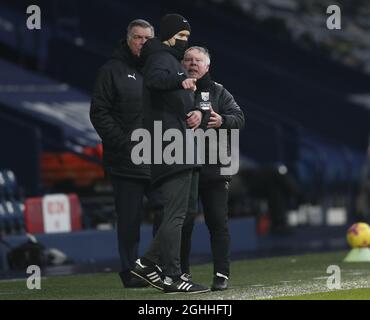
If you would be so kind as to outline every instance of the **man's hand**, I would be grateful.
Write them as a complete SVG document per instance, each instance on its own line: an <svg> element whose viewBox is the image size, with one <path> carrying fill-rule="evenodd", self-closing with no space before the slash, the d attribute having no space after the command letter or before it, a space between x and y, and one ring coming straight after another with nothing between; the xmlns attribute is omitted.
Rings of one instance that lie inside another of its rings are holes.
<svg viewBox="0 0 370 320"><path fill-rule="evenodd" d="M201 111L192 111L187 114L188 118L187 118L186 122L189 128L190 128L194 130L198 128L201 123L202 117L202 115Z"/></svg>
<svg viewBox="0 0 370 320"><path fill-rule="evenodd" d="M182 83L183 88L186 89L194 91L196 91L197 87L196 88L196 83L197 79L193 78L190 78L183 80Z"/></svg>
<svg viewBox="0 0 370 320"><path fill-rule="evenodd" d="M210 118L207 125L207 128L218 128L222 125L223 121L222 117L212 109L212 107L211 106L211 111Z"/></svg>

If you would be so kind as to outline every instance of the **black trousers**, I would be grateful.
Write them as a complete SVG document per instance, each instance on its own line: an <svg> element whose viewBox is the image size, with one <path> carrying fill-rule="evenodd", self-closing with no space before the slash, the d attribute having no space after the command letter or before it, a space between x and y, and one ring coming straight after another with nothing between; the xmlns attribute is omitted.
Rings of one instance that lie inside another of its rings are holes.
<svg viewBox="0 0 370 320"><path fill-rule="evenodd" d="M114 194L117 219L117 234L118 246L121 263L121 271L124 273L132 269L138 256L138 249L140 238L140 227L143 215L143 198L146 193L150 192L150 188L149 181L142 179L132 179L114 175L111 178Z"/></svg>
<svg viewBox="0 0 370 320"><path fill-rule="evenodd" d="M229 268L230 264L229 248L230 246L230 238L228 226L228 182L224 181L219 181L215 182L209 183L199 185L199 196L203 206L205 222L209 230L210 234L211 247L214 267L214 274L219 273L228 276L230 272ZM181 264L182 272L190 273L190 265L189 260L191 248L191 237L194 225L196 214L194 211L188 211L184 224L182 234L181 259Z"/></svg>
<svg viewBox="0 0 370 320"><path fill-rule="evenodd" d="M195 170L191 169L179 173L165 180L160 187L163 200L163 212L160 224L156 229L155 235L147 251L144 256L144 258L157 264L162 266L165 275L171 277L175 277L182 274L181 269L180 257L181 245L181 235L185 217L188 211L197 211L197 200L199 173Z"/></svg>

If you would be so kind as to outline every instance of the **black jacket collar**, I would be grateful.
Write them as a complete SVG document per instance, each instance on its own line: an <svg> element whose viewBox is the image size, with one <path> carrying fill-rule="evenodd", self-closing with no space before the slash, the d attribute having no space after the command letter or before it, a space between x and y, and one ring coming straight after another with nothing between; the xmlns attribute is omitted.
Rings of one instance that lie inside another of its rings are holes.
<svg viewBox="0 0 370 320"><path fill-rule="evenodd" d="M166 51L173 55L177 60L181 61L183 57L178 51L171 47L166 45L163 43L157 38L152 38L147 41L144 45L141 52L141 59L144 63L148 56L156 52L161 51Z"/></svg>
<svg viewBox="0 0 370 320"><path fill-rule="evenodd" d="M207 72L202 78L198 79L196 83L197 89L197 91L202 91L209 90L213 82L212 80L209 72Z"/></svg>
<svg viewBox="0 0 370 320"><path fill-rule="evenodd" d="M134 68L142 67L141 66L139 57L136 56L132 54L131 50L125 40L120 40L119 44L117 46L112 55L112 58L115 59L121 60L128 64L130 66Z"/></svg>

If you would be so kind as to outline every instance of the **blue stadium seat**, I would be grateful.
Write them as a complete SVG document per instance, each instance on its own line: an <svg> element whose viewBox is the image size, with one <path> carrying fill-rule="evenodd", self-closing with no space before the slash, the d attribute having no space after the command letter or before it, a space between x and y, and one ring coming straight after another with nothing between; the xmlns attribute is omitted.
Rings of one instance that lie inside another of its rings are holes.
<svg viewBox="0 0 370 320"><path fill-rule="evenodd" d="M1 203L0 201L0 214L2 217L2 222L3 230L6 234L10 234L12 233L15 226L15 217L9 212L8 207L6 201L2 201Z"/></svg>
<svg viewBox="0 0 370 320"><path fill-rule="evenodd" d="M20 233L24 231L24 216L23 212L24 208L22 203L15 201L2 201L0 204L0 225L2 230L7 234L13 234Z"/></svg>
<svg viewBox="0 0 370 320"><path fill-rule="evenodd" d="M4 179L3 174L1 170L0 173L0 201L5 198L5 177Z"/></svg>
<svg viewBox="0 0 370 320"><path fill-rule="evenodd" d="M0 232L4 232L5 231L6 223L6 212L5 207L0 199Z"/></svg>
<svg viewBox="0 0 370 320"><path fill-rule="evenodd" d="M23 204L17 201L6 201L2 203L5 210L5 220L4 218L5 228L6 232L10 234L22 233L24 230L24 225Z"/></svg>
<svg viewBox="0 0 370 320"><path fill-rule="evenodd" d="M6 170L2 170L2 175L5 183L4 188L5 186L5 193L8 199L13 198L16 196L17 192L17 183L16 178L13 171L8 169L4 169Z"/></svg>
<svg viewBox="0 0 370 320"><path fill-rule="evenodd" d="M21 233L25 230L24 215L24 208L25 208L23 203L19 201L13 201L15 200L11 201L11 205L14 211L15 217L15 228L17 233Z"/></svg>
<svg viewBox="0 0 370 320"><path fill-rule="evenodd" d="M8 234L21 233L25 230L24 215L24 206L22 198L20 194L20 190L18 185L17 180L13 171L8 169L0 170L0 231L3 231Z"/></svg>

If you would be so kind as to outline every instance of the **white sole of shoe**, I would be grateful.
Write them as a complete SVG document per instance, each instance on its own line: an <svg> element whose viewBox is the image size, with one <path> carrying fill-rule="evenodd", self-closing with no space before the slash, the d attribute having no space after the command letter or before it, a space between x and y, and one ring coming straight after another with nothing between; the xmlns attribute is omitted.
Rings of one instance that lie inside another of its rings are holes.
<svg viewBox="0 0 370 320"><path fill-rule="evenodd" d="M192 291L194 292L183 291L179 292L181 291L175 292L163 292L166 294L182 294L180 293L189 294L195 294L206 293L212 291L209 289L204 289L206 290Z"/></svg>
<svg viewBox="0 0 370 320"><path fill-rule="evenodd" d="M161 287L150 281L144 277L135 272L131 270L131 273L136 276L145 281L153 287L159 290L163 291L164 289Z"/></svg>

